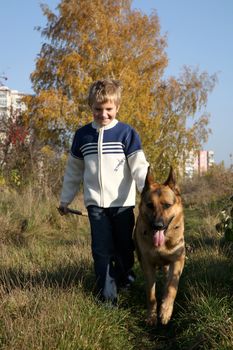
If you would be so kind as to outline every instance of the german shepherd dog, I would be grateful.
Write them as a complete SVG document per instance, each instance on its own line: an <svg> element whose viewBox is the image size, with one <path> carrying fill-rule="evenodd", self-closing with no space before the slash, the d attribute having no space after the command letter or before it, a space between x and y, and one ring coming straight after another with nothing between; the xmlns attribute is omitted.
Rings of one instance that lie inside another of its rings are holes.
<svg viewBox="0 0 233 350"><path fill-rule="evenodd" d="M156 283L155 281L156 269L162 266L166 276L166 280L165 289L161 304L159 316L162 324L165 325L169 322L173 311L173 307L177 292L180 277L184 266L185 258L184 225L184 219L183 210L179 188L177 187L174 176L173 169L171 168L169 175L164 184L157 184L152 178L148 170L144 188L141 195L141 200L139 206L139 213L136 224L134 234L134 238L137 256L146 280L146 286L148 310L147 324L152 325L157 325L157 319Z"/></svg>

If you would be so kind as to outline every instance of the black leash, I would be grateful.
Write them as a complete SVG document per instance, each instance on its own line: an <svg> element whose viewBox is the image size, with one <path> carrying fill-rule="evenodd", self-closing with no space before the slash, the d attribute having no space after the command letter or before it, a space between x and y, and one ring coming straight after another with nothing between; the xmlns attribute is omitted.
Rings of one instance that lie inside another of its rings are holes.
<svg viewBox="0 0 233 350"><path fill-rule="evenodd" d="M73 214L83 216L88 216L88 213L87 212L83 212L75 209L67 208L67 212ZM57 209L61 215L65 215L63 211L59 208L57 208Z"/></svg>

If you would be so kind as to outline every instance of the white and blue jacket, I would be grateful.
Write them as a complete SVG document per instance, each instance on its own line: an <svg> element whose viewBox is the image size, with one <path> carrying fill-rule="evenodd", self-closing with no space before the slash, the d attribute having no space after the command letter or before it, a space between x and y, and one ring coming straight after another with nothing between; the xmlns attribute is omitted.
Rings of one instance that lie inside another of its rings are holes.
<svg viewBox="0 0 233 350"><path fill-rule="evenodd" d="M85 206L94 205L105 208L109 207L128 206L135 206L136 191L135 184L137 185L137 189L141 192L144 186L147 170L149 165L142 150L139 136L131 126L114 119L111 123L104 127L98 128L95 122L86 125L77 130L74 137L64 177L63 185L60 199L62 204L70 204L73 200L79 189L80 184L83 180Z"/></svg>

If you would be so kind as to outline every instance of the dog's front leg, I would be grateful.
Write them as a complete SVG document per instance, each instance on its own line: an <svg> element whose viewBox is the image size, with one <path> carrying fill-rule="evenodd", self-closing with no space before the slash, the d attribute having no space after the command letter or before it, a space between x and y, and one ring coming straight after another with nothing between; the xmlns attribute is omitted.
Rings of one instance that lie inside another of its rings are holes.
<svg viewBox="0 0 233 350"><path fill-rule="evenodd" d="M146 282L147 303L148 310L148 314L146 319L146 323L151 326L157 324L157 308L156 291L155 274L155 270L152 269L151 266L142 262L142 267L143 269Z"/></svg>
<svg viewBox="0 0 233 350"><path fill-rule="evenodd" d="M165 325L168 323L171 317L173 310L174 303L177 293L180 276L181 276L184 265L185 257L181 256L179 260L171 264L169 268L166 287L161 307L160 312L161 323Z"/></svg>

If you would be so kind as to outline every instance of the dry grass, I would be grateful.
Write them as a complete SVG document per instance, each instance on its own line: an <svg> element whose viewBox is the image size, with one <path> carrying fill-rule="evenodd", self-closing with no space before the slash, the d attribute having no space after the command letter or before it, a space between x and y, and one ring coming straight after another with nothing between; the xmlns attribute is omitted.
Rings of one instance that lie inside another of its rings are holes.
<svg viewBox="0 0 233 350"><path fill-rule="evenodd" d="M120 294L119 307L115 309L108 309L96 301L94 293L94 278L90 246L89 224L87 218L74 216L61 217L56 210L57 198L52 195L43 196L31 187L22 193L2 191L0 202L0 248L1 252L0 269L0 349L7 350L53 350L86 349L90 350L139 349L147 350L158 349L170 350L181 349L201 349L222 350L231 348L233 341L233 322L232 318L233 304L232 294L233 286L233 263L231 246L222 246L221 238L215 230L217 211L211 202L204 206L196 204L186 208L186 226L187 258L179 289L172 320L167 327L150 328L145 325L146 303L144 283L138 264L134 267L138 276L135 285L131 291ZM83 209L81 202L77 201L73 206L79 209ZM160 281L158 287L159 295L162 286Z"/></svg>

